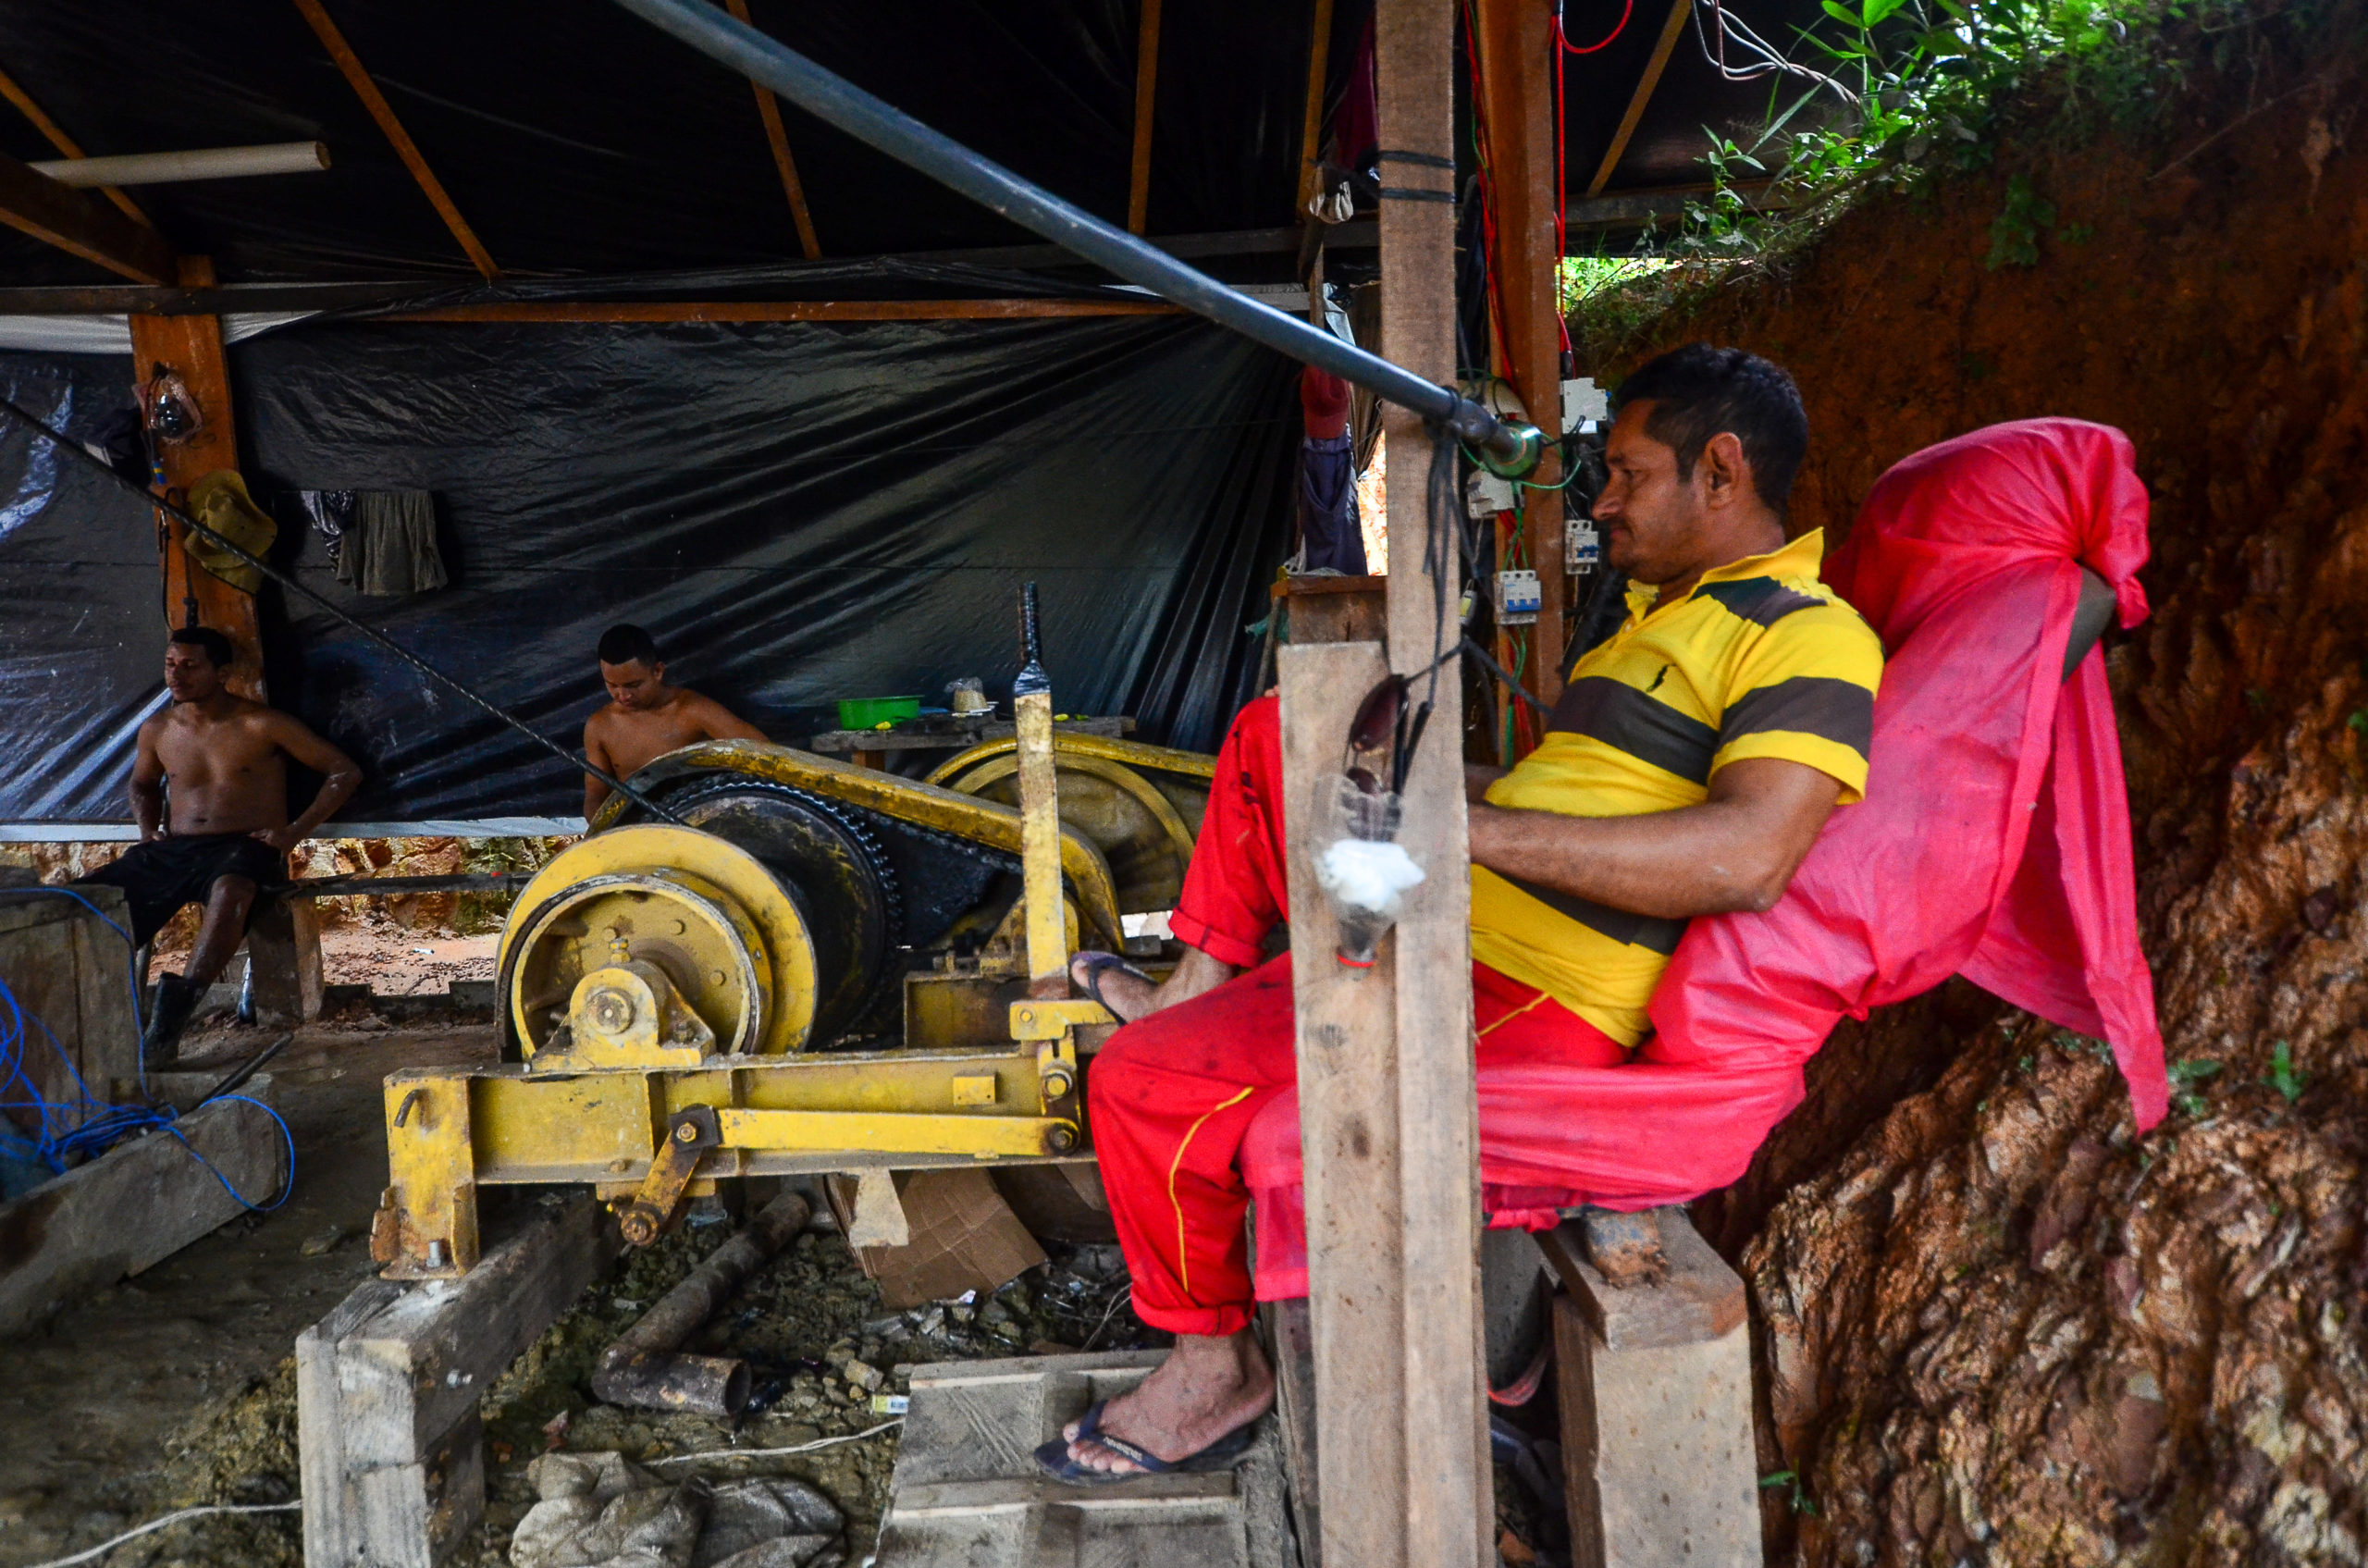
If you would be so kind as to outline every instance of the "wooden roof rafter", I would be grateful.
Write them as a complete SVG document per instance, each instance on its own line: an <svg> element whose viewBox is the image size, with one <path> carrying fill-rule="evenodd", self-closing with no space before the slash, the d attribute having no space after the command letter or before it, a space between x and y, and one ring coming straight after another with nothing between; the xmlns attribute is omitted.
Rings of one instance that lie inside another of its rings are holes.
<svg viewBox="0 0 2368 1568"><path fill-rule="evenodd" d="M0 68L0 96L16 107L51 145L67 158L82 159L90 154L55 121L8 72ZM102 194L129 218L154 229L154 221L118 187L100 187Z"/></svg>
<svg viewBox="0 0 2368 1568"><path fill-rule="evenodd" d="M775 95L761 84L750 81L759 115L791 213L803 253L808 260L820 260L822 253ZM728 11L737 21L753 26L746 0L725 0Z"/></svg>
<svg viewBox="0 0 2368 1568"><path fill-rule="evenodd" d="M319 0L291 0L464 253L487 282L500 279L500 269L458 209L391 107Z"/></svg>
<svg viewBox="0 0 2368 1568"><path fill-rule="evenodd" d="M1658 87L1691 14L1691 0L1673 0L1668 18L1615 133L1585 194L1590 198L1600 196L1624 154Z"/></svg>

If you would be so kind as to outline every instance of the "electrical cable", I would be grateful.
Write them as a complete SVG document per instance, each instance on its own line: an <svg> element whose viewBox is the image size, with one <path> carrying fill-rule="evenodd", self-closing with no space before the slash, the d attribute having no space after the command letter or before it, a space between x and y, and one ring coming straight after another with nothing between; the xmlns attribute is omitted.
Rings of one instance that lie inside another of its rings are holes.
<svg viewBox="0 0 2368 1568"><path fill-rule="evenodd" d="M1568 40L1563 22L1563 6L1558 1L1553 15L1553 30L1560 50L1569 54L1584 56L1600 52L1621 36L1633 15L1634 0L1624 0L1622 15L1610 32L1597 43L1583 47L1572 45Z"/></svg>
<svg viewBox="0 0 2368 1568"><path fill-rule="evenodd" d="M31 1565L31 1568L72 1568L95 1560L128 1541L187 1519L212 1514L246 1514L301 1511L302 1504L300 1500L282 1503L241 1505L206 1505L182 1509L133 1528L95 1546L68 1556Z"/></svg>
<svg viewBox="0 0 2368 1568"><path fill-rule="evenodd" d="M373 628L351 616L326 598L209 527L179 507L122 474L6 397L0 397L0 411L13 418L197 534L275 582L312 602L346 627L364 636L416 670L577 770L591 775L651 814L677 825L689 825L626 784L545 737L520 720Z"/></svg>
<svg viewBox="0 0 2368 1568"><path fill-rule="evenodd" d="M841 1444L863 1440L905 1424L905 1417L896 1417L857 1433L843 1435L787 1447L744 1450L706 1451L644 1461L644 1464L651 1466L722 1458L761 1458L796 1455Z"/></svg>

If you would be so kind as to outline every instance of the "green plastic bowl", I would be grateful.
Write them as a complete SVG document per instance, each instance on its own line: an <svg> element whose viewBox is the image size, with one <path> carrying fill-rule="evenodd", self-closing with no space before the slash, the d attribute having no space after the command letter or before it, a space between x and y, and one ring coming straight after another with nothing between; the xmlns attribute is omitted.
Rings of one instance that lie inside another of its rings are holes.
<svg viewBox="0 0 2368 1568"><path fill-rule="evenodd" d="M919 710L919 698L917 695L839 700L837 707L841 728L845 730L870 730L881 724L916 717Z"/></svg>

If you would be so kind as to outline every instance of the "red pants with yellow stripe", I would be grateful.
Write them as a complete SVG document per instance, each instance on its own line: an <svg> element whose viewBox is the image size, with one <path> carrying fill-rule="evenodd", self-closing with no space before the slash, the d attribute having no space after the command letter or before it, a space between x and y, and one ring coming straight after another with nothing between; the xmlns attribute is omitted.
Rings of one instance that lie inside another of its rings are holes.
<svg viewBox="0 0 2368 1568"><path fill-rule="evenodd" d="M1258 1293L1249 1269L1243 1221L1252 1189L1243 1173L1245 1145L1276 1167L1297 1165L1296 1067L1289 956L1261 962L1264 940L1286 916L1277 701L1271 695L1251 704L1238 718L1221 751L1211 799L1171 928L1180 940L1249 971L1202 996L1157 1012L1117 1031L1091 1065L1087 1085L1094 1146L1134 1287L1133 1308L1144 1322L1172 1332L1224 1336L1247 1326ZM1474 980L1479 1060L1603 1068L1628 1056L1614 1041L1542 993L1475 963Z"/></svg>

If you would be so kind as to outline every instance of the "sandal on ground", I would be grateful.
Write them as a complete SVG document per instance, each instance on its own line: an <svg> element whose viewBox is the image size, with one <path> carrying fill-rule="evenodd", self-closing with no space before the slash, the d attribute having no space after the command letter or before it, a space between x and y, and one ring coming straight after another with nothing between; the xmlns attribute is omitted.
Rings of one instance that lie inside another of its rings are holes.
<svg viewBox="0 0 2368 1568"><path fill-rule="evenodd" d="M1107 1401L1094 1403L1083 1415L1076 1438L1058 1438L1036 1449L1034 1457L1045 1475L1064 1483L1095 1485L1128 1481L1143 1475L1222 1472L1237 1465L1253 1445L1257 1417L1224 1436L1198 1452L1174 1462L1163 1461L1139 1446L1100 1431L1100 1422ZM1140 1467L1138 1471L1116 1472L1087 1465L1070 1454L1072 1443L1096 1443Z"/></svg>
<svg viewBox="0 0 2368 1568"><path fill-rule="evenodd" d="M1156 987L1158 983L1153 977L1117 955L1095 951L1082 951L1073 956L1072 964L1081 963L1086 970L1082 987L1091 998L1124 1022L1124 1017L1103 994L1101 990L1102 977L1113 969Z"/></svg>

